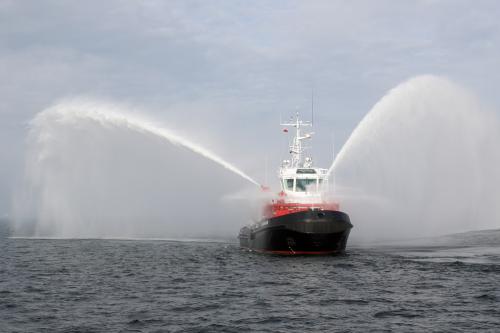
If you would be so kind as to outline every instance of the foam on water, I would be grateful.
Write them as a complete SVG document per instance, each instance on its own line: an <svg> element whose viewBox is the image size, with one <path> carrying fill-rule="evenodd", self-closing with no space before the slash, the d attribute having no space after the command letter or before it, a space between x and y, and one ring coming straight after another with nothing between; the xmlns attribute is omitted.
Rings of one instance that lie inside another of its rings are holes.
<svg viewBox="0 0 500 333"><path fill-rule="evenodd" d="M349 213L355 226L353 237L372 238L418 237L500 226L500 207L497 202L500 195L500 151L497 146L500 141L499 123L493 113L487 111L469 91L444 78L427 75L414 78L394 88L376 104L355 129L330 168L330 172L334 172L344 210Z"/></svg>

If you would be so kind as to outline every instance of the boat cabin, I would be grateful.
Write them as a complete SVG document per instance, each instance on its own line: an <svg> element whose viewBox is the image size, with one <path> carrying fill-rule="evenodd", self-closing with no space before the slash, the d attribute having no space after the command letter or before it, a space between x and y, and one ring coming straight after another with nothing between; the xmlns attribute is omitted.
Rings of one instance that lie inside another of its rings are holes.
<svg viewBox="0 0 500 333"><path fill-rule="evenodd" d="M295 136L290 140L289 147L289 151L291 158L283 161L279 172L280 182L283 195L306 198L307 197L311 198L319 196L328 186L328 169L314 168L312 158L308 157L302 159L304 150L308 147L304 147L302 141L312 139L313 132L306 133L302 133L302 127L312 127L312 122L301 121L297 112L295 119L293 118L288 122L280 125L295 128ZM288 129L285 128L284 132L288 133Z"/></svg>
<svg viewBox="0 0 500 333"><path fill-rule="evenodd" d="M294 168L282 167L280 170L280 180L282 191L286 194L301 194L303 195L319 193L323 191L327 187L328 183L327 169L306 167L298 168Z"/></svg>

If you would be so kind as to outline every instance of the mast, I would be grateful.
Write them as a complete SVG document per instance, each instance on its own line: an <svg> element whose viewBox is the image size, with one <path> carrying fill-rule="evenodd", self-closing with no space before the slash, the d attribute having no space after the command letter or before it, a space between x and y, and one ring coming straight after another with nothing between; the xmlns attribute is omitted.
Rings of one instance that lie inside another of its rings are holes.
<svg viewBox="0 0 500 333"><path fill-rule="evenodd" d="M297 112L294 120L293 116L288 123L282 123L279 125L294 127L296 132L294 137L291 141L289 147L289 151L291 155L291 159L290 168L298 168L303 164L302 159L302 154L305 148L302 145L302 141L306 139L310 139L313 133L307 133L301 136L301 128L309 126L312 127L312 122L308 121L304 121L300 120L298 112Z"/></svg>
<svg viewBox="0 0 500 333"><path fill-rule="evenodd" d="M312 87L311 92L311 126L313 126L314 122L314 90Z"/></svg>

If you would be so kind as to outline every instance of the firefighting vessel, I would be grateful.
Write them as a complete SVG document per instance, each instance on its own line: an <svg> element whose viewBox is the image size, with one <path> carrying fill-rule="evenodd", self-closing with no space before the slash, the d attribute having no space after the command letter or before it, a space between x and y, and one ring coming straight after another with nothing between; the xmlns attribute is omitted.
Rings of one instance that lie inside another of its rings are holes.
<svg viewBox="0 0 500 333"><path fill-rule="evenodd" d="M279 172L281 191L263 204L261 217L249 225L241 228L238 237L242 248L258 252L288 255L329 254L340 253L344 251L352 225L347 214L339 210L339 204L329 198L329 178L328 169L313 167L313 160L309 157L303 158L304 148L303 141L311 138L313 133L302 133L303 127L312 127L312 122L300 120L298 114L287 123L280 124L285 127L284 132L288 132L288 127L294 128L296 134L291 140L289 148L290 158L283 161ZM264 192L269 190L263 186Z"/></svg>

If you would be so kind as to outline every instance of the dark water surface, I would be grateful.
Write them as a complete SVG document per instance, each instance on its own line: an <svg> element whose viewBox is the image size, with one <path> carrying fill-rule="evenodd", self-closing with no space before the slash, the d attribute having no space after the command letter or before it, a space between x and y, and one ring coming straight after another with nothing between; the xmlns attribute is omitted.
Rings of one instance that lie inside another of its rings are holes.
<svg viewBox="0 0 500 333"><path fill-rule="evenodd" d="M485 241L476 235L456 239L456 244L424 246L362 247L351 246L346 255L318 257L285 257L262 255L244 252L231 242L206 242L85 240L0 239L0 332L292 332L441 331L466 332L485 331L500 332L500 237L496 236Z"/></svg>

